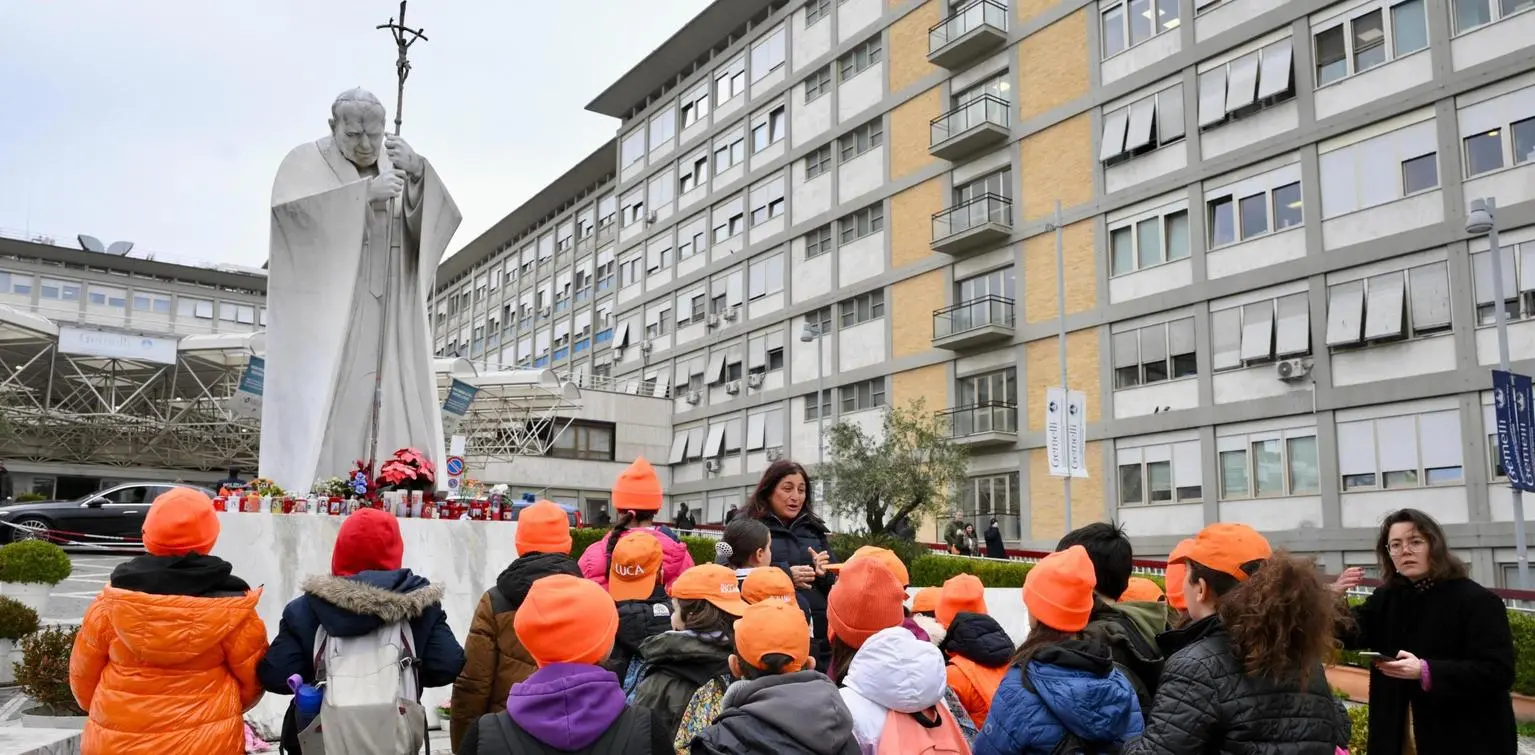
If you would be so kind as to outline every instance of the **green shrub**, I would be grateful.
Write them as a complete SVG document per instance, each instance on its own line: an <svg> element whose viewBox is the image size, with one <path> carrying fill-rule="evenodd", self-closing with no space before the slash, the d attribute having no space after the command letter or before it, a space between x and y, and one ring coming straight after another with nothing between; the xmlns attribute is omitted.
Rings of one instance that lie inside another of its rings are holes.
<svg viewBox="0 0 1535 755"><path fill-rule="evenodd" d="M16 495L14 499L16 503L25 503L46 501L48 497L43 494L35 492L25 492L18 495Z"/></svg>
<svg viewBox="0 0 1535 755"><path fill-rule="evenodd" d="M829 544L838 561L847 561L860 547L871 546L884 548L894 552L910 571L916 560L931 552L926 546L913 541L895 537L887 534L874 535L862 534L843 534L835 533L829 536Z"/></svg>
<svg viewBox="0 0 1535 755"><path fill-rule="evenodd" d="M1351 755L1367 755L1368 751L1369 726L1368 717L1368 706L1362 705L1348 707L1348 714L1351 724L1351 736L1348 750Z"/></svg>
<svg viewBox="0 0 1535 755"><path fill-rule="evenodd" d="M1020 561L1006 562L933 554L917 557L910 566L913 587L940 586L951 577L963 573L972 574L980 579L984 586L999 588L1021 588L1030 565Z"/></svg>
<svg viewBox="0 0 1535 755"><path fill-rule="evenodd" d="M72 572L72 565L65 551L55 544L39 540L26 540L0 546L0 582L56 584L68 578Z"/></svg>
<svg viewBox="0 0 1535 755"><path fill-rule="evenodd" d="M1535 695L1535 616L1525 613L1509 611L1508 616L1515 649L1515 679L1513 690L1522 695Z"/></svg>
<svg viewBox="0 0 1535 755"><path fill-rule="evenodd" d="M17 683L24 694L43 706L47 715L82 716L86 713L78 707L69 684L69 668L75 637L79 630L77 626L52 626L26 636L19 641L24 660L13 665Z"/></svg>
<svg viewBox="0 0 1535 755"><path fill-rule="evenodd" d="M39 627L39 617L33 609L21 603L10 598L0 597L0 639L9 640L17 640L36 631Z"/></svg>
<svg viewBox="0 0 1535 755"><path fill-rule="evenodd" d="M715 558L715 544L717 540L709 537L683 536L682 541L687 546L695 564L704 564L713 563ZM599 528L572 529L572 557L578 559L590 545L599 541L608 533L609 529Z"/></svg>

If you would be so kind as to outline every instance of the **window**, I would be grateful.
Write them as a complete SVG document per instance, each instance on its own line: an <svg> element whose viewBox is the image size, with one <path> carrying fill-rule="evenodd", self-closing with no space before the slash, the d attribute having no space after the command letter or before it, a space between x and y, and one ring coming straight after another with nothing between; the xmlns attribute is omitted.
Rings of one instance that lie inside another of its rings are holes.
<svg viewBox="0 0 1535 755"><path fill-rule="evenodd" d="M781 26L753 47L751 54L751 82L756 82L771 72L783 67L786 57L786 29Z"/></svg>
<svg viewBox="0 0 1535 755"><path fill-rule="evenodd" d="M805 242L805 259L810 259L829 252L834 248L830 223L811 230L804 236Z"/></svg>
<svg viewBox="0 0 1535 755"><path fill-rule="evenodd" d="M682 261L707 250L706 218L701 215L686 222L679 227L677 238L677 260Z"/></svg>
<svg viewBox="0 0 1535 755"><path fill-rule="evenodd" d="M1189 257L1188 214L1185 209L1129 223L1109 231L1112 275L1120 275Z"/></svg>
<svg viewBox="0 0 1535 755"><path fill-rule="evenodd" d="M865 237L882 230L884 226L884 212L883 203L864 208L844 217L839 220L839 235L841 244L846 244L857 239Z"/></svg>
<svg viewBox="0 0 1535 755"><path fill-rule="evenodd" d="M1207 201L1210 244L1212 249L1300 225L1303 220L1300 187L1297 181L1268 191L1261 191L1238 198L1234 195L1217 196Z"/></svg>
<svg viewBox="0 0 1535 755"><path fill-rule="evenodd" d="M784 368L784 343L785 331L781 329L751 337L748 341L748 370L752 373L761 373L774 372Z"/></svg>
<svg viewBox="0 0 1535 755"><path fill-rule="evenodd" d="M1104 59L1111 57L1156 35L1180 27L1178 0L1155 0L1153 9L1153 0L1127 0L1127 2L1104 3L1102 12Z"/></svg>
<svg viewBox="0 0 1535 755"><path fill-rule="evenodd" d="M42 278L39 287L40 298L67 301L80 301L81 287L79 283L46 278Z"/></svg>
<svg viewBox="0 0 1535 755"><path fill-rule="evenodd" d="M1437 167L1437 152L1402 161L1401 167L1403 191L1406 196L1438 187L1439 183Z"/></svg>
<svg viewBox="0 0 1535 755"><path fill-rule="evenodd" d="M1507 129L1496 128L1464 138L1467 177L1502 169L1505 165L1504 134L1509 133L1512 139L1511 152L1512 164L1518 165L1535 159L1535 118L1528 118L1511 124Z"/></svg>
<svg viewBox="0 0 1535 755"><path fill-rule="evenodd" d="M847 53L838 61L840 72L840 80L846 82L881 61L883 53L881 34L876 34Z"/></svg>
<svg viewBox="0 0 1535 755"><path fill-rule="evenodd" d="M883 143L883 125L881 119L875 119L856 128L839 138L840 162L846 162L866 153Z"/></svg>
<svg viewBox="0 0 1535 755"><path fill-rule="evenodd" d="M745 448L749 451L782 447L784 434L782 407L776 406L771 408L749 413L747 419Z"/></svg>
<svg viewBox="0 0 1535 755"><path fill-rule="evenodd" d="M1185 318L1168 322L1112 334L1112 345L1115 373L1115 389L1122 389L1197 375L1193 318Z"/></svg>
<svg viewBox="0 0 1535 755"><path fill-rule="evenodd" d="M1211 312L1212 366L1214 370L1235 369L1311 353L1308 295L1303 292L1273 299L1269 299Z"/></svg>
<svg viewBox="0 0 1535 755"><path fill-rule="evenodd" d="M1422 266L1328 286L1327 346L1332 347L1366 346L1373 342L1398 340L1448 331L1452 327L1447 263L1442 261ZM1473 255L1473 270L1477 260Z"/></svg>
<svg viewBox="0 0 1535 755"><path fill-rule="evenodd" d="M784 267L782 254L778 253L756 259L750 263L748 271L748 299L757 299L773 293L777 293L783 290Z"/></svg>
<svg viewBox="0 0 1535 755"><path fill-rule="evenodd" d="M615 277L615 261L609 252L606 257L606 261L598 264L596 273L597 281L597 289L600 291L610 289L613 285ZM600 261L603 255L599 255Z"/></svg>
<svg viewBox="0 0 1535 755"><path fill-rule="evenodd" d="M598 219L598 230L600 231L611 226L615 219L617 198L610 194L599 199L597 207ZM523 260L525 273L530 272L532 268L528 257L524 253Z"/></svg>
<svg viewBox="0 0 1535 755"><path fill-rule="evenodd" d="M643 273L642 265L643 257L637 256L619 263L619 283L621 287L625 287L639 283L642 279Z"/></svg>
<svg viewBox="0 0 1535 755"><path fill-rule="evenodd" d="M623 139L621 147L621 158L623 167L627 167L644 159L646 152L646 130L638 129Z"/></svg>
<svg viewBox="0 0 1535 755"><path fill-rule="evenodd" d="M827 389L820 393L818 402L816 393L807 394L804 398L805 407L804 414L804 421L809 422L824 418L831 418L833 389Z"/></svg>
<svg viewBox="0 0 1535 755"><path fill-rule="evenodd" d="M120 309L126 309L127 303L127 292L121 288L93 285L89 286L88 303L94 306L101 306Z"/></svg>
<svg viewBox="0 0 1535 755"><path fill-rule="evenodd" d="M779 105L771 110L767 115L766 119L759 122L752 128L753 153L759 152L780 141L785 137L786 110L784 105Z"/></svg>
<svg viewBox="0 0 1535 755"><path fill-rule="evenodd" d="M1323 151L1319 158L1323 218L1333 218L1351 212L1393 202L1416 192L1438 187L1436 146L1438 142L1436 121L1428 119L1328 151Z"/></svg>
<svg viewBox="0 0 1535 755"><path fill-rule="evenodd" d="M133 296L133 310L141 312L152 312L156 314L169 314L171 310L171 302L169 296L136 292Z"/></svg>
<svg viewBox="0 0 1535 755"><path fill-rule="evenodd" d="M698 154L694 157L679 163L679 192L685 194L703 185L707 178L709 161L708 152Z"/></svg>
<svg viewBox="0 0 1535 755"><path fill-rule="evenodd" d="M714 175L718 176L723 172L743 162L745 157L745 150L744 137L738 131L730 135L716 140L714 144Z"/></svg>
<svg viewBox="0 0 1535 755"><path fill-rule="evenodd" d="M1337 423L1337 436L1341 489L1345 492L1362 490L1411 488L1430 485L1459 484L1463 483L1460 419L1457 409L1435 412Z"/></svg>
<svg viewBox="0 0 1535 755"><path fill-rule="evenodd" d="M881 377L839 387L839 397L840 413L847 413L866 410L886 406L886 377Z"/></svg>
<svg viewBox="0 0 1535 755"><path fill-rule="evenodd" d="M1535 315L1535 241L1521 244L1501 244L1502 296L1504 300L1505 316L1511 320L1528 319ZM1490 325L1496 320L1493 305L1498 293L1495 289L1491 265L1492 260L1487 250L1471 254L1474 289L1477 305L1478 325Z"/></svg>
<svg viewBox="0 0 1535 755"><path fill-rule="evenodd" d="M649 142L652 148L659 146L673 139L675 135L677 115L675 109L669 107L651 118L649 124Z"/></svg>
<svg viewBox="0 0 1535 755"><path fill-rule="evenodd" d="M977 407L998 404L1015 406L1017 401L1016 368L1007 369L960 378L956 382L959 407ZM990 422L992 414L983 412L976 415L961 415L954 418L958 420L962 417L974 425L978 419L983 422ZM1006 428L997 428L999 430L1015 431L1016 427ZM972 428L972 430L983 431L990 428Z"/></svg>
<svg viewBox="0 0 1535 755"><path fill-rule="evenodd" d="M9 273L0 273L0 293L10 293L16 295L31 296L33 278L29 275Z"/></svg>
<svg viewBox="0 0 1535 755"><path fill-rule="evenodd" d="M1124 106L1104 113L1102 138L1100 148L1100 160L1111 165L1128 160L1184 138L1183 101L1182 85L1178 84Z"/></svg>
<svg viewBox="0 0 1535 755"><path fill-rule="evenodd" d="M1198 440L1175 443L1116 449L1117 456L1120 505L1136 505L1162 503L1189 503L1203 500L1201 450Z"/></svg>
<svg viewBox="0 0 1535 755"><path fill-rule="evenodd" d="M1462 33L1493 22L1507 18L1517 13L1535 6L1531 0L1452 0L1452 19L1457 33Z"/></svg>
<svg viewBox="0 0 1535 755"><path fill-rule="evenodd" d="M841 328L846 328L884 317L885 305L884 293L882 289L862 294L843 301L839 303Z"/></svg>
<svg viewBox="0 0 1535 755"><path fill-rule="evenodd" d="M785 206L785 180L782 174L754 187L750 193L751 208L750 219L752 226L756 226L764 222L783 215Z"/></svg>
<svg viewBox="0 0 1535 755"><path fill-rule="evenodd" d="M805 6L805 26L807 27L830 16L831 0L809 0Z"/></svg>
<svg viewBox="0 0 1535 755"><path fill-rule="evenodd" d="M1015 267L1010 266L960 280L955 283L955 301L961 303L978 301L988 297L998 297L1009 302L1016 300L1016 272ZM960 316L978 318L990 316L985 311L972 313L966 310L958 310L965 313Z"/></svg>
<svg viewBox="0 0 1535 755"><path fill-rule="evenodd" d="M671 319L672 314L669 301L660 308L648 311L646 315L646 338L655 338L670 333Z"/></svg>
<svg viewBox="0 0 1535 755"><path fill-rule="evenodd" d="M713 209L713 243L718 244L738 235L743 231L745 222L745 212L741 209L742 201L738 196L735 200L725 203Z"/></svg>
<svg viewBox="0 0 1535 755"><path fill-rule="evenodd" d="M809 74L804 80L804 101L807 104L831 92L832 82L831 65L828 65Z"/></svg>
<svg viewBox="0 0 1535 755"><path fill-rule="evenodd" d="M714 76L714 87L715 93L714 104L716 109L733 98L745 93L746 81L746 75L745 71L746 59L742 57L717 70Z"/></svg>
<svg viewBox="0 0 1535 755"><path fill-rule="evenodd" d="M1201 130L1207 130L1260 111L1265 108L1292 99L1294 95L1291 40L1287 38L1229 62L1199 75L1199 123Z"/></svg>
<svg viewBox="0 0 1535 755"><path fill-rule="evenodd" d="M647 219L644 196L643 192L637 192L625 198L621 226L626 227Z"/></svg>
<svg viewBox="0 0 1535 755"><path fill-rule="evenodd" d="M219 315L218 320L232 323L237 321L237 305L227 302L220 302L218 309Z"/></svg>
<svg viewBox="0 0 1535 755"><path fill-rule="evenodd" d="M823 335L831 332L832 326L832 318L831 307L827 306L813 311L807 314L804 319L805 323L814 326L819 334Z"/></svg>
<svg viewBox="0 0 1535 755"><path fill-rule="evenodd" d="M1018 540L1022 538L1021 523L1021 493L1019 472L975 477L963 482L965 514L979 521L985 521L993 517L997 519L1004 538L1008 540Z"/></svg>
<svg viewBox="0 0 1535 755"><path fill-rule="evenodd" d="M806 179L814 178L826 173L830 170L832 163L832 145L826 144L811 151L804 157L805 175Z"/></svg>
<svg viewBox="0 0 1535 755"><path fill-rule="evenodd" d="M647 245L646 254L646 273L653 273L667 268L671 265L672 257L672 248L668 239L664 238L653 240Z"/></svg>
<svg viewBox="0 0 1535 755"><path fill-rule="evenodd" d="M1424 0L1407 0L1390 6L1390 24L1386 23L1385 5L1337 22L1330 26L1314 33L1315 58L1317 87L1321 87L1428 47L1428 37Z"/></svg>
<svg viewBox="0 0 1535 755"><path fill-rule="evenodd" d="M610 461L614 460L614 444L615 430L614 425L586 420L572 420L563 432L551 430L547 432L554 435L547 456L559 458ZM557 420L553 426L557 428L560 424Z"/></svg>
<svg viewBox="0 0 1535 755"><path fill-rule="evenodd" d="M710 109L709 88L707 84L703 84L683 98L680 108L682 123L682 127L685 129L694 124L705 120L709 116Z"/></svg>
<svg viewBox="0 0 1535 755"><path fill-rule="evenodd" d="M1217 438L1222 500L1318 494L1320 485L1317 462L1317 447L1314 427Z"/></svg>

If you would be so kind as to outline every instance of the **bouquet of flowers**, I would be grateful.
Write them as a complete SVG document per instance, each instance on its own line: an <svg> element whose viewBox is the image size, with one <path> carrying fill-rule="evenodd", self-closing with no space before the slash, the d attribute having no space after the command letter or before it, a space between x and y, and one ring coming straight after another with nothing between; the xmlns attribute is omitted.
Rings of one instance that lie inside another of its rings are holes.
<svg viewBox="0 0 1535 755"><path fill-rule="evenodd" d="M276 498L280 498L286 495L283 489L270 479L258 477L252 480L248 485L247 489L259 496Z"/></svg>
<svg viewBox="0 0 1535 755"><path fill-rule="evenodd" d="M340 477L333 477L319 482L314 485L313 493L326 498L345 498L353 494L352 484L348 479Z"/></svg>
<svg viewBox="0 0 1535 755"><path fill-rule="evenodd" d="M396 451L391 459L384 462L379 469L378 482L379 487L387 487L394 490L418 490L427 491L435 489L435 469L430 459L417 449L405 448Z"/></svg>
<svg viewBox="0 0 1535 755"><path fill-rule="evenodd" d="M346 490L341 497L349 497L366 498L374 491L375 487L371 464L358 459L345 482Z"/></svg>
<svg viewBox="0 0 1535 755"><path fill-rule="evenodd" d="M475 500L487 497L490 492L488 488L482 481L471 478L467 478L462 482L458 496L465 499Z"/></svg>

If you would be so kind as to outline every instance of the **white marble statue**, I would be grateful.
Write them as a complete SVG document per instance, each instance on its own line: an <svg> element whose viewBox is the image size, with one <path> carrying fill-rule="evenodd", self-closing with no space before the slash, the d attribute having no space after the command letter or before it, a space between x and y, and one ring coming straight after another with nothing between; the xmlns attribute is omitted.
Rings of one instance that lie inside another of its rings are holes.
<svg viewBox="0 0 1535 755"><path fill-rule="evenodd" d="M382 381L377 452L380 463L400 447L412 446L430 454L440 471L444 448L426 304L442 254L461 221L460 212L430 164L399 137L385 136L385 109L374 95L358 88L340 95L331 107L330 136L292 149L279 168L272 194L267 337L259 472L291 492L307 493L316 479L347 475L355 461L368 457L376 371L382 347ZM403 216L403 231L390 254L391 199Z"/></svg>

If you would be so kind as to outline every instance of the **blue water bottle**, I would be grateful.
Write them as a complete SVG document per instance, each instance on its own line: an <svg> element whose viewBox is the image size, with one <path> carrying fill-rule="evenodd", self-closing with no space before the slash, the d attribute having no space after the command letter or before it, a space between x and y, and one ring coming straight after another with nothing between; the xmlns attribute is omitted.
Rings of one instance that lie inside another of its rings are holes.
<svg viewBox="0 0 1535 755"><path fill-rule="evenodd" d="M294 693L296 702L297 722L297 731L303 731L319 715L323 698L323 691L316 687L303 683L301 675L296 674L288 677L287 684Z"/></svg>

